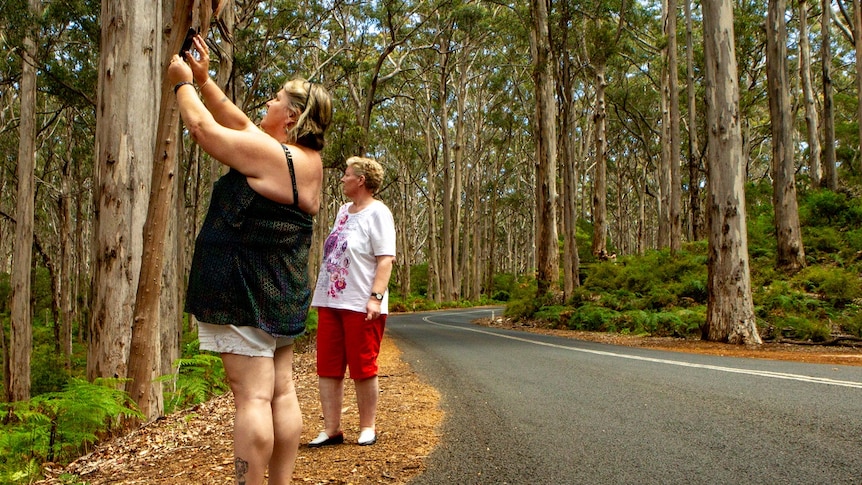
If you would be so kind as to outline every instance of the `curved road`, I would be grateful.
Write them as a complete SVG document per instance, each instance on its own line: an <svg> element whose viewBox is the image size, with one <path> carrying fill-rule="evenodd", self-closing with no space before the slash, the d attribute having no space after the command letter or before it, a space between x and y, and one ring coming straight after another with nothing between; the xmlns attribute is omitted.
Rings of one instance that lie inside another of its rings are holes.
<svg viewBox="0 0 862 485"><path fill-rule="evenodd" d="M413 369L441 392L445 418L441 445L429 456L428 470L412 484L809 484L862 484L862 367L820 365L693 355L609 345L472 325L471 321L502 309L479 309L392 315L387 321L387 334L392 337Z"/></svg>

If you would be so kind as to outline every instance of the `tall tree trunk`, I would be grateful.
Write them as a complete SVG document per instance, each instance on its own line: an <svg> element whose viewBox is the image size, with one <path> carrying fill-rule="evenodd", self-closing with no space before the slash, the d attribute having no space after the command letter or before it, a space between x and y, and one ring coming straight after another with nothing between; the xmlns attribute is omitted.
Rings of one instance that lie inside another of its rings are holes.
<svg viewBox="0 0 862 485"><path fill-rule="evenodd" d="M71 149L68 149L61 169L62 175L58 200L60 266L59 271L59 296L58 300L59 310L59 336L58 343L63 357L64 367L71 371L73 310L72 304L75 275L72 270L74 255L74 236L72 228L73 220L72 209L73 197L71 192L72 182L72 156ZM71 139L71 133L67 134L67 139ZM69 132L73 125L69 122Z"/></svg>
<svg viewBox="0 0 862 485"><path fill-rule="evenodd" d="M733 3L728 0L705 0L702 5L703 13L706 83L708 150L707 176L708 190L707 208L709 233L708 254L708 291L707 318L701 334L704 339L740 344L758 344L762 342L757 331L751 291L746 225L744 184L745 180L745 161L742 150L742 138L740 126L739 93L733 24Z"/></svg>
<svg viewBox="0 0 862 485"><path fill-rule="evenodd" d="M89 256L91 252L89 243L92 239L92 224L84 222L85 207L93 207L92 193L78 190L75 205L75 219L78 229L74 234L74 241L75 265L73 273L75 275L72 294L77 296L73 300L73 313L78 324L77 342L83 343L85 339L89 339L86 322L90 322L92 294L91 276L83 269L89 267ZM84 187L84 177L81 162L76 159L74 163L74 178L77 187Z"/></svg>
<svg viewBox="0 0 862 485"><path fill-rule="evenodd" d="M672 252L681 250L682 230L681 211L681 194L682 186L680 168L680 117L679 92L677 41L677 0L668 0L668 10L666 20L666 33L668 41L667 54L669 118L669 140L670 188L668 209L669 231L669 246Z"/></svg>
<svg viewBox="0 0 862 485"><path fill-rule="evenodd" d="M831 0L822 0L821 39L821 57L823 92L823 149L822 154L823 178L820 182L821 186L826 187L832 190L837 190L837 174L835 144L835 132L833 98L833 89L831 75L831 65L832 61L831 48L831 29L832 7Z"/></svg>
<svg viewBox="0 0 862 485"><path fill-rule="evenodd" d="M161 355L160 304L161 285L163 276L166 236L174 184L173 176L176 171L177 141L179 119L177 106L167 76L161 75L172 53L179 51L188 30L191 25L191 1L180 1L175 4L172 24L169 29L171 42L163 42L161 36L152 40L153 64L157 66L152 74L155 79L161 79L159 103L158 121L154 148L152 154L152 179L150 184L149 203L144 227L143 258L138 281L134 308L128 371L129 380L125 389L135 401L148 422L162 415L163 406L161 386L153 382L160 374ZM161 4L154 2L155 9L141 14L149 17L155 28L155 32L162 32L162 19Z"/></svg>
<svg viewBox="0 0 862 485"><path fill-rule="evenodd" d="M767 19L767 70L768 98L771 117L772 153L773 200L777 245L777 264L779 268L795 273L804 266L804 255L796 196L794 153L792 135L792 116L786 67L787 51L786 45L787 33L785 20L786 8L786 0L769 0Z"/></svg>
<svg viewBox="0 0 862 485"><path fill-rule="evenodd" d="M184 243L186 234L185 201L180 175L172 178L173 184L171 206L172 215L168 221L162 278L162 288L160 302L160 313L161 353L159 367L161 375L177 372L174 366L177 359L181 357L182 336L184 331L183 322L185 267L186 260ZM179 167L175 173L179 174L184 172ZM182 159L178 154L177 168ZM163 391L169 383L162 383ZM177 141L181 135L177 133ZM184 152L180 149L180 155Z"/></svg>
<svg viewBox="0 0 862 485"><path fill-rule="evenodd" d="M417 217L415 197L411 191L411 178L408 166L402 163L397 166L397 178L401 193L404 194L400 202L393 204L398 206L398 215L401 225L395 227L409 227L418 229L414 221L409 219ZM400 230L398 234L398 280L400 293L406 297L412 293L411 269L414 263L413 258L413 240L410 236L410 231Z"/></svg>
<svg viewBox="0 0 862 485"><path fill-rule="evenodd" d="M641 183L637 183L635 191L637 196L638 207L637 230L637 234L636 251L638 255L642 255L645 253L647 245L646 236L646 189L644 183L647 179L647 174L646 163L641 170Z"/></svg>
<svg viewBox="0 0 862 485"><path fill-rule="evenodd" d="M427 293L434 302L438 303L442 302L443 286L441 275L439 236L437 221L437 176L439 170L437 166L437 157L434 147L434 137L431 117L429 115L424 122L425 140L425 150L428 161L427 181L428 187L428 283ZM430 111L430 94L426 99Z"/></svg>
<svg viewBox="0 0 862 485"><path fill-rule="evenodd" d="M558 160L562 167L562 188L561 192L562 206L562 217L563 255L562 266L564 282L563 291L564 300L571 298L576 287L580 286L579 275L579 256L577 244L577 183L578 179L574 143L574 132L575 118L572 98L574 94L573 84L572 60L568 52L570 25L572 12L568 2L563 2L560 7L559 33L561 37L558 50L562 53L556 78L557 97L560 101L558 117L560 121Z"/></svg>
<svg viewBox="0 0 862 485"><path fill-rule="evenodd" d="M157 129L153 154L153 168L148 210L144 229L145 233L142 264L136 295L129 361L129 381L125 389L149 422L162 415L163 401L161 385L154 381L161 375L162 336L162 323L166 329L177 325L178 321L162 322L162 282L165 277L165 256L174 253L174 247L166 247L170 213L174 205L176 162L179 149L179 112L168 76L162 75ZM174 3L168 36L169 40L155 39L153 50L156 54L158 74L162 73L174 53L179 51L188 30L193 24L193 9L200 30L207 31L212 13L211 3L207 1L200 3L194 0L181 0ZM165 306L169 308L177 287L167 287ZM156 32L162 32L162 12L157 8L153 19L158 27ZM173 335L173 330L165 333Z"/></svg>
<svg viewBox="0 0 862 485"><path fill-rule="evenodd" d="M452 268L453 292L450 296L450 300L458 300L463 293L464 283L463 275L466 270L466 260L469 243L469 234L462 234L462 195L466 196L463 187L464 172L463 168L467 90L468 74L469 70L467 66L462 64L458 70L456 105L457 109L455 123L455 143L452 148L453 158L451 217L453 226L452 231Z"/></svg>
<svg viewBox="0 0 862 485"><path fill-rule="evenodd" d="M809 151L809 165L810 186L818 187L822 178L821 157L821 148L819 134L819 117L816 105L816 95L814 91L811 74L811 58L808 23L808 5L807 0L799 0L799 54L800 64L799 68L805 114L807 133L806 139Z"/></svg>
<svg viewBox="0 0 862 485"><path fill-rule="evenodd" d="M859 153L862 154L862 7L859 0L854 1L854 38L855 50L856 72L857 101L857 118L859 146ZM862 156L859 156L860 162L862 164ZM858 168L862 173L862 165Z"/></svg>
<svg viewBox="0 0 862 485"><path fill-rule="evenodd" d="M87 369L87 378L108 377L126 378L135 298L143 252L143 226L146 218L153 159L153 141L156 137L157 113L152 99L153 93L161 92L160 21L158 3L129 0L108 0L102 3L96 146L97 177L96 190L96 230L94 245L94 264L93 309L90 324Z"/></svg>
<svg viewBox="0 0 862 485"><path fill-rule="evenodd" d="M468 284L468 298L472 301L478 301L481 294L481 259L488 253L484 250L482 242L481 233L483 228L482 221L486 218L485 214L480 205L480 194L482 182L480 179L480 173L478 167L474 167L473 186L471 191L472 195L472 205L473 209L471 213L472 239L472 256L466 264L469 264L471 278Z"/></svg>
<svg viewBox="0 0 862 485"><path fill-rule="evenodd" d="M20 83L20 114L17 176L18 184L15 213L15 230L12 271L10 279L11 297L10 355L8 393L11 401L29 400L31 391L30 370L32 346L31 276L33 257L35 194L36 100L36 70L37 48L33 37L36 32L30 32L23 38L22 61L22 71ZM40 1L30 0L29 5L31 12L38 12Z"/></svg>
<svg viewBox="0 0 862 485"><path fill-rule="evenodd" d="M693 23L691 9L691 0L684 0L686 24L686 56L687 78L688 120L688 148L689 194L690 239L694 241L700 239L703 235L703 229L700 199L700 172L699 167L700 153L698 143L697 118L697 110L696 103L697 97L695 81L693 53Z"/></svg>
<svg viewBox="0 0 862 485"><path fill-rule="evenodd" d="M553 75L551 69L552 55L550 46L549 23L549 8L547 0L531 0L532 27L531 33L533 60L533 77L536 93L535 129L536 153L536 239L537 297L542 298L548 293L558 292L558 248L555 205L556 199L556 137L554 87Z"/></svg>
<svg viewBox="0 0 862 485"><path fill-rule="evenodd" d="M670 136L670 119L668 94L669 88L667 66L665 65L661 72L661 85L660 108L661 115L660 132L660 158L656 168L657 172L656 177L658 181L657 188L658 193L656 198L657 208L657 247L661 249L670 247L670 198L671 188L670 163L671 153L669 140ZM662 51L662 57L666 58L666 54Z"/></svg>
<svg viewBox="0 0 862 485"><path fill-rule="evenodd" d="M605 90L607 84L605 78L605 67L603 63L595 66L596 72L595 80L596 94L594 119L595 147L594 180L592 199L593 203L593 228L592 251L595 256L602 257L607 256L607 169L606 164L607 146L606 123Z"/></svg>
<svg viewBox="0 0 862 485"><path fill-rule="evenodd" d="M440 117L439 116L441 149L443 168L442 173L443 177L442 182L442 244L440 251L441 290L444 300L449 301L455 293L454 270L455 237L452 218L453 211L452 207L453 191L452 158L448 130L449 125L448 92L449 64L451 57L449 37L445 37L441 43L440 50L440 76L438 90Z"/></svg>

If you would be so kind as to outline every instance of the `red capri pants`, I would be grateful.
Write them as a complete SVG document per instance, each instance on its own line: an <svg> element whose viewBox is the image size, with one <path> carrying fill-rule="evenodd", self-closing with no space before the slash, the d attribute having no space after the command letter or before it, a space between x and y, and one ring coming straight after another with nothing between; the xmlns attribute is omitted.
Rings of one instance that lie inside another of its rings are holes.
<svg viewBox="0 0 862 485"><path fill-rule="evenodd" d="M378 372L377 358L379 354L381 342L384 334L386 315L381 315L376 320L365 321L366 313L322 307L318 307L317 347L317 375L321 377L334 378L344 378L345 370L349 367L350 379L361 380L376 376Z"/></svg>

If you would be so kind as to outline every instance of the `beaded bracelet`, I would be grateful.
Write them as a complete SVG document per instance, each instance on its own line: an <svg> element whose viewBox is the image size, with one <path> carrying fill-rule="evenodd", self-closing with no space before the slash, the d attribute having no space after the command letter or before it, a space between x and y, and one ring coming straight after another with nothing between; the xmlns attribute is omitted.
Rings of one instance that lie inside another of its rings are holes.
<svg viewBox="0 0 862 485"><path fill-rule="evenodd" d="M184 85L189 85L193 84L192 82L188 81L181 81L175 85L174 89L173 89L175 94L177 93L178 89Z"/></svg>

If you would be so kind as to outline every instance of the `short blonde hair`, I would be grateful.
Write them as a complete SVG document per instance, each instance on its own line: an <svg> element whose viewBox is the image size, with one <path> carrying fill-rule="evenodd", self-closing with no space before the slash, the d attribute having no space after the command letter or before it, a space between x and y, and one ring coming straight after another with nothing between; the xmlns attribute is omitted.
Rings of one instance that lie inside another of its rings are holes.
<svg viewBox="0 0 862 485"><path fill-rule="evenodd" d="M354 175L359 176L365 176L365 186L373 193L377 193L382 185L384 177L384 169L380 163L373 159L355 156L346 159L346 165L353 168Z"/></svg>
<svg viewBox="0 0 862 485"><path fill-rule="evenodd" d="M332 105L330 93L322 86L300 78L296 78L285 83L283 87L289 102L299 113L298 121L287 131L288 143L293 143L320 151L324 146L324 134L332 120Z"/></svg>

